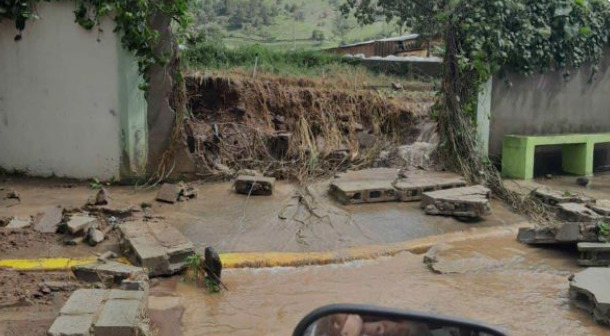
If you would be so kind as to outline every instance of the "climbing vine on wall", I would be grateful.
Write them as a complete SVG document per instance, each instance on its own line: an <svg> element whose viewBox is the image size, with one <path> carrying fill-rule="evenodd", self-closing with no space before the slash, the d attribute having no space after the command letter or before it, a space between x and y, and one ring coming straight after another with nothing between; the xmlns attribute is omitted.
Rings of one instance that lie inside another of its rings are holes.
<svg viewBox="0 0 610 336"><path fill-rule="evenodd" d="M159 37L157 32L151 26L153 16L160 12L170 17L182 27L186 27L189 21L188 12L188 0L63 0L73 2L75 6L74 14L76 23L89 31L97 27L101 30L100 21L106 17L111 17L115 22L115 32L120 34L122 45L136 56L140 72L146 80L149 67L153 64L161 64L165 62L164 55L157 55L154 50L156 41ZM48 2L52 0L0 0L0 23L4 20L10 20L14 22L17 31L15 41L21 40L21 33L26 27L27 22L37 18L36 11L36 4L43 1Z"/></svg>
<svg viewBox="0 0 610 336"><path fill-rule="evenodd" d="M443 139L443 152L447 160L473 181L485 181L496 194L521 210L531 214L544 213L538 206L505 189L496 167L477 150L477 141L475 127L476 102L480 87L494 75L502 75L509 72L527 75L562 69L567 80L571 70L587 63L591 64L591 78L593 79L608 43L610 31L610 2L606 0L463 0L444 9L446 21L446 50L441 100L438 105L439 126Z"/></svg>

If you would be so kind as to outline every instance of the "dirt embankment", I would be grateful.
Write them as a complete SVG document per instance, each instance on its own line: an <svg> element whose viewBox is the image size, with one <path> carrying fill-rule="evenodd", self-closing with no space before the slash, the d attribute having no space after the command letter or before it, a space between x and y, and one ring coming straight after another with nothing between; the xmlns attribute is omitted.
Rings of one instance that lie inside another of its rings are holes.
<svg viewBox="0 0 610 336"><path fill-rule="evenodd" d="M226 175L243 168L257 169L280 178L294 178L301 180L311 177L325 175L344 168L363 168L375 165L380 152L397 146L415 142L434 102L434 95L429 91L411 91L403 89L391 92L381 92L377 90L356 90L303 79L262 79L210 77L187 76L188 106L192 115L185 123L186 136L185 140L190 158L199 177L216 177Z"/></svg>

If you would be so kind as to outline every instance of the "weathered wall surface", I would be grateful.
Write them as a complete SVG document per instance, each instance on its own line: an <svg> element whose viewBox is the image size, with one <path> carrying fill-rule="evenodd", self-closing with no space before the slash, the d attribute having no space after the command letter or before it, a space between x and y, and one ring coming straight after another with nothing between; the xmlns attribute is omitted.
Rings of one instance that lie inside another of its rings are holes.
<svg viewBox="0 0 610 336"><path fill-rule="evenodd" d="M562 71L553 72L529 77L510 75L508 78L512 86L507 85L504 79L494 78L493 85L491 111L491 121L489 153L491 157L497 157L501 155L504 135L511 134L528 135L537 134L541 135L556 134L610 132L610 52L607 52L596 79L590 82L591 69L587 66L572 72L572 76L568 81L564 80Z"/></svg>
<svg viewBox="0 0 610 336"><path fill-rule="evenodd" d="M66 1L49 3L41 2L37 7L37 13L41 19L28 22L21 41L14 42L16 32L13 22L6 21L0 24L0 167L10 170L19 170L34 175L53 175L80 178L92 178L110 179L143 173L146 161L146 102L142 91L138 90L140 79L135 61L121 46L118 37L113 31L114 25L110 19L102 22L103 33L85 30L74 22L74 3Z"/></svg>

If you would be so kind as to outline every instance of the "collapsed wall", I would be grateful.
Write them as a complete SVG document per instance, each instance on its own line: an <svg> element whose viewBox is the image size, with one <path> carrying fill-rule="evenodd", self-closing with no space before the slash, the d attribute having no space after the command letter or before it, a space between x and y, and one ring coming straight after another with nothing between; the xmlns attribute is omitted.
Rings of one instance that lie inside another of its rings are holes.
<svg viewBox="0 0 610 336"><path fill-rule="evenodd" d="M184 150L179 155L173 174L186 175L193 174L200 178L209 178L233 175L238 169L256 169L274 177L303 179L307 177L325 175L342 168L361 168L391 164L388 155L379 155L392 149L398 151L399 146L421 142L422 133L433 139L437 138L428 116L435 97L428 92L404 96L396 94L391 97L376 91L346 89L323 85L311 80L283 78L250 79L246 78L206 77L192 74L186 77L188 106L191 116L184 121ZM436 144L424 148L430 152L434 150Z"/></svg>

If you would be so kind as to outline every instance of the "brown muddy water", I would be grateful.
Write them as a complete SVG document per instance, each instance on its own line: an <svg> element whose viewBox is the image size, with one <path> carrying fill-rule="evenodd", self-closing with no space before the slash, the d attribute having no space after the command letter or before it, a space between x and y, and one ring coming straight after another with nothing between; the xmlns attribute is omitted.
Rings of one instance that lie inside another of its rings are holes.
<svg viewBox="0 0 610 336"><path fill-rule="evenodd" d="M501 327L513 335L608 335L610 330L597 326L587 314L571 307L568 297L568 275L580 269L575 265L573 252L530 248L518 244L512 236L468 241L454 244L455 252L448 256L450 262L457 262L466 257L478 267L471 267L463 274L436 274L425 266L420 255L405 253L389 258L338 265L289 268L227 270L223 277L230 290L219 294L209 294L203 289L181 281L168 280L152 289L151 304L159 307L171 297L171 305L166 306L168 310L184 309L181 318L171 322L182 327L168 335L200 336L205 335L290 335L294 327L305 314L318 307L334 303L359 303L429 312L477 320ZM160 318L162 324L168 324L167 318Z"/></svg>

